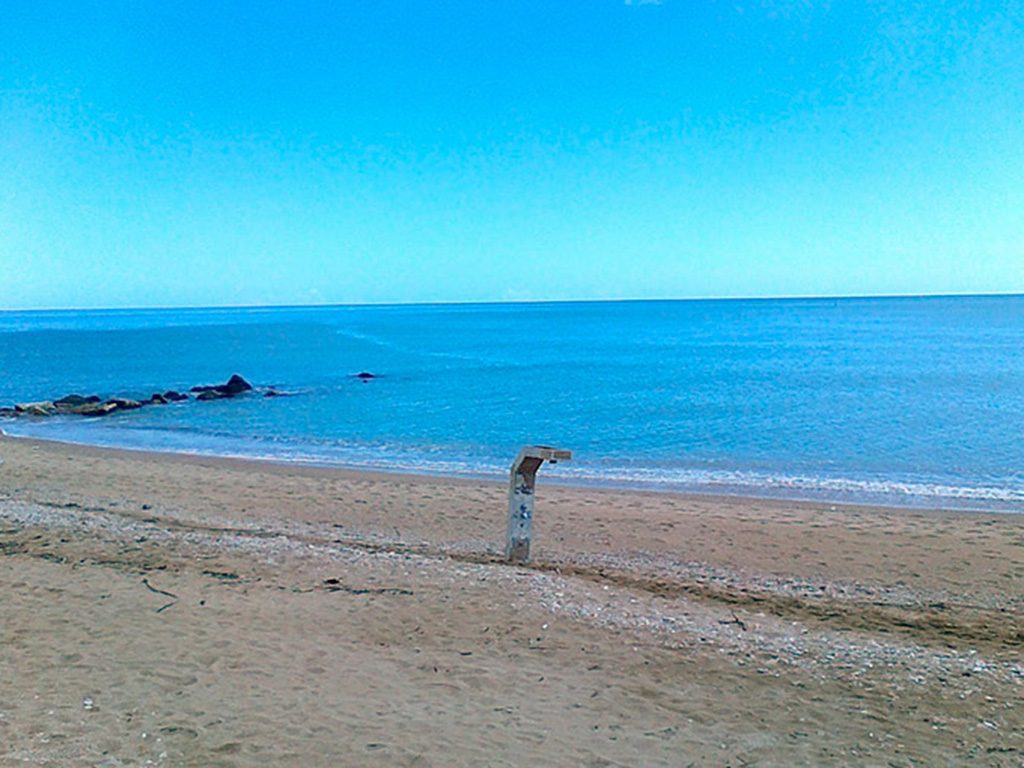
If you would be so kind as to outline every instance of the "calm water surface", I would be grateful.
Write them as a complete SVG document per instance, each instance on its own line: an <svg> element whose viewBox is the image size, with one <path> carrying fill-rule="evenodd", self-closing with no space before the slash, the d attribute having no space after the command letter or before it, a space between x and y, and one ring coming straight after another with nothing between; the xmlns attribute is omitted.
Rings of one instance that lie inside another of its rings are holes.
<svg viewBox="0 0 1024 768"><path fill-rule="evenodd" d="M275 386L296 396L270 399L252 395L228 401L151 407L98 420L67 418L7 421L0 426L12 434L139 448L274 458L389 470L478 475L501 475L521 444L537 442L574 449L576 460L545 472L545 478L623 486L925 506L1024 511L1024 297L552 303L548 304L29 312L0 312L0 404L56 397L69 392L132 396L224 380L237 371L260 387ZM382 375L366 385L350 376L365 369Z"/></svg>

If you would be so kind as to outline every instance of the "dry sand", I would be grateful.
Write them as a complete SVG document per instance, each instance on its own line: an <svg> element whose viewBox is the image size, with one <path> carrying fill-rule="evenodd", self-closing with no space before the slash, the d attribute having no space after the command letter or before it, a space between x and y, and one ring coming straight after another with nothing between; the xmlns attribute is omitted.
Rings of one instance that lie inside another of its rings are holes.
<svg viewBox="0 0 1024 768"><path fill-rule="evenodd" d="M540 481L534 562L527 568L502 564L505 484L355 473L260 463L133 453L2 438L0 474L0 765L99 766L144 765L534 766L1024 765L1024 516L910 511L558 487Z"/></svg>

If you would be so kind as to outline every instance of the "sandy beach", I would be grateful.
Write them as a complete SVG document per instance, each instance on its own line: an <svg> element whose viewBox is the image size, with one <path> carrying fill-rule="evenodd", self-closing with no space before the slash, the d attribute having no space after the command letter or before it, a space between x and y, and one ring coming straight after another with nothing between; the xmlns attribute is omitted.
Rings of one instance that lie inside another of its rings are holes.
<svg viewBox="0 0 1024 768"><path fill-rule="evenodd" d="M523 568L501 562L506 484L356 473L308 467L120 451L2 438L0 481L0 765L95 766L149 765L562 766L1024 765L1024 517L631 492L540 484L533 563Z"/></svg>

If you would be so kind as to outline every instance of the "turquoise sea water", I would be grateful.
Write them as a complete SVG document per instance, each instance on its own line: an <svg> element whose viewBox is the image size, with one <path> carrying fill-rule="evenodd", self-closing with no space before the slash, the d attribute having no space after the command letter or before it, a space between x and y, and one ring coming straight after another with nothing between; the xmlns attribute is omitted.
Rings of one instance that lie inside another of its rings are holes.
<svg viewBox="0 0 1024 768"><path fill-rule="evenodd" d="M295 395L264 399L258 393L232 400L159 406L93 420L73 417L0 422L7 433L105 445L272 458L387 470L501 476L521 444L542 443L573 449L575 460L544 472L546 482L561 480L661 489L1024 512L1024 297L629 302L233 309L0 312L0 405L70 393L135 396L202 383L219 383L238 371L259 387L274 386ZM381 375L367 384L351 376L364 369Z"/></svg>

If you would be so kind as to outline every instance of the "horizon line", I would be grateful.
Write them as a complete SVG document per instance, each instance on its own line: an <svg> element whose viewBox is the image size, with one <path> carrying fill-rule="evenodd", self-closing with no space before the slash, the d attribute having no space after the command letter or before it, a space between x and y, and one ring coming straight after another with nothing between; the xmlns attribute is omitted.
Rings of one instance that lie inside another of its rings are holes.
<svg viewBox="0 0 1024 768"><path fill-rule="evenodd" d="M256 304L113 306L12 308L0 308L0 313L31 312L85 312L132 311L211 310L351 308L391 307L474 306L606 303L685 302L800 301L821 300L979 298L1005 298L1024 297L1024 291L1003 292L971 292L848 294L825 294L750 296L659 297L535 299L428 301L335 302L302 304Z"/></svg>

